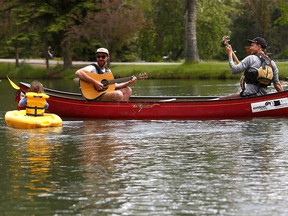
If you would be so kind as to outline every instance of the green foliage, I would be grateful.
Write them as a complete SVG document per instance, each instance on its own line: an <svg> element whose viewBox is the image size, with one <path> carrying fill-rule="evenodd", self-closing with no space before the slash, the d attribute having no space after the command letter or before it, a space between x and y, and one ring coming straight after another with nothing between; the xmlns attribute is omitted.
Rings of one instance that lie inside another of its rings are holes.
<svg viewBox="0 0 288 216"><path fill-rule="evenodd" d="M288 4L287 0L279 0L279 9L281 12L281 16L274 22L277 24L284 25L288 23Z"/></svg>
<svg viewBox="0 0 288 216"><path fill-rule="evenodd" d="M242 59L248 54L245 50L245 46L248 46L247 40L258 36L264 37L268 43L268 47L267 52L273 57L277 57L279 53L284 52L287 48L287 44L282 42L287 40L286 39L288 35L286 30L288 25L288 23L283 23L283 26L280 26L278 21L285 17L285 13L280 9L286 6L288 1L284 0L260 0L244 0L237 6L237 10L242 12L236 16L232 16L232 22L231 29L232 33L231 38L231 43L233 46L234 50L237 50L237 55L239 59Z"/></svg>
<svg viewBox="0 0 288 216"><path fill-rule="evenodd" d="M147 11L146 12L147 25L140 32L139 42L140 46L141 54L141 59L148 61L162 61L164 55L169 55L171 59L175 61L180 57L183 57L184 36L185 32L184 26L183 5L183 1L165 0L167 1L152 1L151 10Z"/></svg>
<svg viewBox="0 0 288 216"><path fill-rule="evenodd" d="M200 58L207 60L215 59L221 53L223 53L223 48L221 45L222 37L230 33L229 26L231 23L230 15L236 12L234 4L228 3L231 1L227 1L205 0L200 0L198 5L197 26L197 40Z"/></svg>
<svg viewBox="0 0 288 216"><path fill-rule="evenodd" d="M45 53L50 45L53 51L63 58L66 64L72 60L78 60L95 61L94 51L101 46L107 47L111 53L112 60L123 61L135 61L140 60L157 62L158 61L181 61L184 57L185 36L184 13L185 1L167 0L111 0L107 1L83 0L64 1L46 0L14 0L10 1L1 1L0 6L1 29L0 36L0 57L8 57L13 58L19 54L19 58L37 58L39 52ZM269 44L268 52L279 58L286 58L287 44L283 43L288 36L287 28L288 24L288 4L286 0L198 0L197 27L197 43L199 55L202 60L223 59L227 58L221 43L222 35L231 35L231 43L239 58L244 58L247 54L245 53L246 39L264 34Z"/></svg>
<svg viewBox="0 0 288 216"><path fill-rule="evenodd" d="M288 50L285 50L285 51L281 53L276 56L277 59L288 59Z"/></svg>
<svg viewBox="0 0 288 216"><path fill-rule="evenodd" d="M152 10L145 13L148 20L148 24L140 33L139 41L141 53L141 58L147 61L151 61L150 59L161 61L164 59L158 56L168 55L173 62L184 57L184 42L185 38L184 19L184 1L165 0L167 1L154 1L152 4ZM230 32L228 27L231 23L230 14L236 14L235 6L235 2L227 0L223 1L211 0L199 0L198 4L197 23L197 41L199 53L201 59L212 59L218 57L223 51L221 44L222 37Z"/></svg>
<svg viewBox="0 0 288 216"><path fill-rule="evenodd" d="M38 40L39 39L37 35L33 33L27 34L21 32L21 33L16 34L6 41L7 45L12 49L13 47L13 50L20 48L21 50L21 57L24 58L29 58L29 56L33 55L33 49L30 48L33 47L37 44Z"/></svg>
<svg viewBox="0 0 288 216"><path fill-rule="evenodd" d="M46 68L40 67L34 67L28 64L22 63L21 63L20 67L15 67L15 64L7 63L1 63L0 71L0 75L2 78L6 78L8 76L11 78L21 78L25 79L30 78L38 78L38 79L47 77L47 72Z"/></svg>
<svg viewBox="0 0 288 216"><path fill-rule="evenodd" d="M143 72L147 73L150 79L235 79L239 79L239 75L231 75L228 64L227 62L202 62L200 63L179 64L173 65L175 64L167 65L121 65L123 66L113 65L112 64L111 69L114 75L120 77L127 76L135 74L139 74Z"/></svg>
<svg viewBox="0 0 288 216"><path fill-rule="evenodd" d="M134 64L126 65L111 65L111 69L115 77L121 77L139 74L144 72L148 73L149 79L202 79L239 79L242 74L235 75L231 74L228 62L216 61L206 61L206 62L183 64L156 65L148 65L150 64L144 65L132 65ZM276 62L279 69L279 78L283 80L286 78L288 69L288 62Z"/></svg>
<svg viewBox="0 0 288 216"><path fill-rule="evenodd" d="M236 75L232 75L229 67L228 62L210 61L206 62L183 64L171 64L167 65L159 64L160 65L154 64L129 64L125 65L121 64L114 64L110 66L115 78L120 77L125 77L139 74L145 72L148 74L149 79L192 79L196 80L203 79L240 79L241 74ZM7 75L11 78L36 79L44 78L47 79L58 78L67 79L71 79L75 78L75 71L85 65L82 65L59 72L59 69L62 69L60 65L55 67L48 70L44 67L35 66L31 66L26 64L21 64L21 67L17 68L16 69L15 64L9 63L0 63L0 78L5 79ZM284 81L287 76L288 66L288 62L276 62L279 69L279 78ZM60 75L56 77L55 75Z"/></svg>

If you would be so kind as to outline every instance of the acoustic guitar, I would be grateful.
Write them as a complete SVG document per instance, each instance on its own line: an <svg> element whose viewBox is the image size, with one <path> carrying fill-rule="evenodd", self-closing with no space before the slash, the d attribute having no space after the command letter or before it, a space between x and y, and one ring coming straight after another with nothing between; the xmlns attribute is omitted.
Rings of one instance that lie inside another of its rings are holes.
<svg viewBox="0 0 288 216"><path fill-rule="evenodd" d="M104 89L100 90L95 89L93 84L80 79L79 82L81 92L84 98L88 100L93 100L99 97L103 94L107 92L110 92L115 90L115 83L119 83L126 82L133 79L132 78L133 76L123 78L119 78L115 79L112 73L97 74L90 72L86 74L91 78L100 82L103 84L103 88ZM137 74L137 79L145 79L149 77L146 73L142 73L138 75Z"/></svg>

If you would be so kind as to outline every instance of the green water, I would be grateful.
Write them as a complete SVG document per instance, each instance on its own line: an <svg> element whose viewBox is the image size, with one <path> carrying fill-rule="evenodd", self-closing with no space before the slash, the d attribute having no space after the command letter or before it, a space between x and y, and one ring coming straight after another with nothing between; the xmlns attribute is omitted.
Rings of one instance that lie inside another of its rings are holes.
<svg viewBox="0 0 288 216"><path fill-rule="evenodd" d="M288 197L288 168L287 164L288 152L287 139L288 119L272 119L268 118L247 120L175 121L161 121L157 120L145 121L127 120L115 121L107 120L63 121L63 127L28 130L15 129L6 127L4 120L5 112L15 108L14 96L15 92L6 81L1 81L0 86L1 93L0 116L0 207L2 215L236 215L287 215L286 201ZM200 82L184 81L152 81L137 83L133 89L136 95L221 95L225 93L233 93L239 89L236 82L204 81ZM55 81L41 81L46 86L61 90L78 91L78 84L65 81L53 80Z"/></svg>

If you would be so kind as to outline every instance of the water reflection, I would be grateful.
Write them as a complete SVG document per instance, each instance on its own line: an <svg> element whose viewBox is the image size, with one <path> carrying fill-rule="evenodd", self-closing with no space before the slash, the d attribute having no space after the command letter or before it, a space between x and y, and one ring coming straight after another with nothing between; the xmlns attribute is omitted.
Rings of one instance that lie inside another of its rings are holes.
<svg viewBox="0 0 288 216"><path fill-rule="evenodd" d="M116 121L102 120L80 121L64 121L62 129L50 128L31 130L19 130L6 127L3 118L7 107L1 104L0 115L0 152L1 168L0 195L1 199L0 208L7 215L64 215L183 215L286 215L288 211L286 207L288 196L288 171L287 157L288 119L276 119L264 118L244 120L180 121L138 121L126 120ZM190 90L197 94L211 94L216 88L223 93L225 88L239 88L231 84L202 83L195 91L191 80L181 84L187 84L184 88L178 87L169 81L155 86L151 94L162 92L167 95L169 89L182 95ZM135 92L142 94L153 88L147 84L135 87ZM58 86L55 81L53 88Z"/></svg>
<svg viewBox="0 0 288 216"><path fill-rule="evenodd" d="M244 121L230 120L196 121L64 121L63 128L59 131L48 130L35 132L24 130L9 129L4 133L10 141L6 160L10 161L5 173L9 172L11 177L4 185L11 185L5 196L16 202L21 200L21 206L26 208L25 213L35 213L35 209L31 203L44 214L82 214L86 215L105 214L148 215L180 215L184 214L195 215L203 214L208 215L254 215L267 212L271 215L276 207L283 213L284 202L288 196L288 182L286 157L288 150L285 139L287 139L287 122L284 118L281 122L271 119L255 119ZM48 201L49 205L42 205ZM19 211L15 208L14 213Z"/></svg>
<svg viewBox="0 0 288 216"><path fill-rule="evenodd" d="M120 196L122 184L117 180L117 173L119 170L119 164L123 163L123 158L119 156L119 152L129 151L128 145L120 141L115 133L118 129L120 125L116 124L110 121L78 121L76 122L70 122L64 125L67 134L73 134L73 142L75 145L75 150L74 161L77 157L79 168L82 172L83 181L81 183L81 191L82 197L77 199L79 202L75 203L73 207L74 211L78 209L90 209L87 214L91 214L91 209L97 209L107 205L114 205L113 202ZM77 134L75 134L75 130L77 130Z"/></svg>
<svg viewBox="0 0 288 216"><path fill-rule="evenodd" d="M225 181L221 176L229 175L233 170L230 160L224 160L231 149L227 148L227 137L238 133L242 123L233 128L228 128L236 122L220 121L205 122L203 128L203 122L167 121L149 121L145 122L133 121L102 121L92 122L86 121L77 124L77 129L82 135L75 137L79 142L78 148L83 158L85 172L84 189L86 199L73 206L77 209L86 207L88 212L95 212L91 209L102 209L107 205L113 208L113 213L120 213L124 211L129 214L139 214L143 210L152 209L157 214L168 214L173 212L184 213L183 209L187 209L186 213L192 214L199 212L198 206L208 206L202 210L213 213L221 212L219 208L210 202L215 199L221 199L224 206L229 204L226 194L234 190L233 183L228 177ZM211 140L218 140L217 145L211 145ZM175 128L182 128L176 132ZM108 147L108 151L101 151ZM229 134L223 135L228 130ZM154 130L148 130L149 126ZM172 205L174 210L170 211ZM104 161L98 160L100 157ZM224 180L224 184L219 183Z"/></svg>
<svg viewBox="0 0 288 216"><path fill-rule="evenodd" d="M277 133L278 129L273 125L271 125L269 121L266 121L262 119L255 119L252 121L248 121L243 128L242 133L242 137L243 142L242 151L244 155L243 157L252 159L250 167L254 167L253 171L257 172L258 171L266 172L268 174L272 170L271 165L274 165L269 163L279 156L277 151L275 152L274 150L277 146L278 142L274 142L273 139Z"/></svg>
<svg viewBox="0 0 288 216"><path fill-rule="evenodd" d="M114 156L116 153L119 143L116 143L116 139L113 135L113 131L115 130L108 121L97 121L97 123L94 121L84 121L86 122L77 123L78 126L77 129L80 133L74 138L74 142L78 142L77 147L82 158L81 164L85 164L85 167L82 167L86 172L84 176L88 178L100 179L104 176L106 176L113 172L113 166L116 162ZM71 122L70 124L74 125L76 122Z"/></svg>
<svg viewBox="0 0 288 216"><path fill-rule="evenodd" d="M6 137L11 141L11 151L9 168L11 176L11 186L13 189L10 195L20 198L25 196L25 199L33 199L33 197L45 193L50 193L51 189L48 183L51 175L53 164L53 155L56 154L59 149L60 144L52 137L62 132L62 127L55 127L53 128L42 128L34 130L22 130L10 128L7 128ZM53 141L51 146L51 137ZM24 183L22 179L26 179Z"/></svg>

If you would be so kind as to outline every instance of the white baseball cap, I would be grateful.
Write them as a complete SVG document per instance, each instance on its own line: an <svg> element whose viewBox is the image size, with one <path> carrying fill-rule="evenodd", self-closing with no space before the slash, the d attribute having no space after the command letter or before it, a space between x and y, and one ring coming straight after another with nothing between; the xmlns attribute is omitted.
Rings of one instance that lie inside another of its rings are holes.
<svg viewBox="0 0 288 216"><path fill-rule="evenodd" d="M109 53L108 49L104 48L99 48L98 50L97 48L96 54L99 53L104 53L108 55L109 55Z"/></svg>

